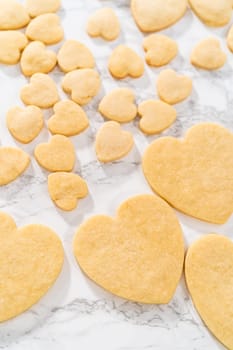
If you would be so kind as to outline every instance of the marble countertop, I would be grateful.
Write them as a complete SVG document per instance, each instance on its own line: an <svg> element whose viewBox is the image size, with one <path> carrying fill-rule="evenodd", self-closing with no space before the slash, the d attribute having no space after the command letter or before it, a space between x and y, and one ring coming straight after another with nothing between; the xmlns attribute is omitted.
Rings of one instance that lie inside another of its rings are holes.
<svg viewBox="0 0 233 350"><path fill-rule="evenodd" d="M60 12L65 31L66 38L79 40L86 43L94 54L103 82L102 91L85 109L89 117L91 126L85 133L72 138L76 148L78 161L75 170L87 180L90 192L89 196L80 202L79 208L69 214L59 210L52 204L47 191L47 173L40 168L34 159L25 174L9 185L0 188L0 209L12 215L19 226L31 223L41 223L49 226L57 232L63 241L66 257L63 270L58 280L45 297L36 305L19 317L0 325L0 349L11 350L39 350L43 349L58 350L72 349L89 350L145 350L149 349L170 350L215 350L224 349L211 335L201 321L192 304L183 280L179 284L175 295L170 304L162 306L152 306L129 302L111 295L100 288L83 275L76 263L72 253L72 239L76 229L84 219L96 213L114 215L116 209L121 202L132 195L151 192L143 176L141 168L141 156L149 143L158 136L145 137L139 130L137 120L123 127L134 132L136 147L126 158L108 165L102 165L96 160L93 143L96 131L103 122L102 118L96 111L99 101L106 92L117 86L128 86L135 90L138 103L148 98L156 98L155 80L161 69L152 69L147 67L143 77L139 79L113 80L107 69L107 61L112 49L120 43L126 43L143 56L142 41L143 35L137 28L130 14L129 0L63 0L63 7ZM219 29L213 29L206 27L188 10L185 16L175 25L164 31L178 42L180 54L169 66L192 77L194 86L192 97L177 106L178 118L174 125L162 134L180 137L191 126L201 121L215 121L233 130L233 56L226 48L225 38L229 25ZM32 155L36 144L48 140L49 134L45 127L37 139L29 145L23 146L17 143L8 133L5 121L6 112L11 106L22 104L19 98L19 90L27 81L21 74L18 66L0 66L0 141L2 145L17 145ZM195 69L189 62L189 54L194 44L200 39L213 35L219 38L228 57L228 62L220 71L208 72ZM121 21L122 32L120 38L114 42L107 43L102 40L89 38L85 31L86 22L90 13L102 6L110 6L114 8ZM233 238L233 217L224 225L211 225L177 213L181 223L187 245L205 233L218 232ZM56 68L51 75L59 84L64 75ZM52 111L46 111L46 121ZM56 45L55 50L61 45Z"/></svg>

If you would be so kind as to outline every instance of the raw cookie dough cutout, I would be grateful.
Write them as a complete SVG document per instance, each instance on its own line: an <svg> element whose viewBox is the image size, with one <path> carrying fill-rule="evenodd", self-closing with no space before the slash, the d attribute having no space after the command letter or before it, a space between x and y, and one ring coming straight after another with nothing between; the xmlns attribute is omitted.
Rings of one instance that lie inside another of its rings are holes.
<svg viewBox="0 0 233 350"><path fill-rule="evenodd" d="M21 53L26 46L28 42L28 41L25 35L18 31L11 30L7 31L0 31L0 63L12 65L10 64L16 64L18 63L20 59Z"/></svg>
<svg viewBox="0 0 233 350"><path fill-rule="evenodd" d="M226 62L227 57L226 55L222 50L219 39L213 38L208 38L203 40L202 40L196 45L192 51L190 60L193 65L199 68L205 69L208 70L213 70L221 68Z"/></svg>
<svg viewBox="0 0 233 350"><path fill-rule="evenodd" d="M119 36L120 30L120 24L118 18L113 10L114 9L109 8L105 7L107 8L102 8L98 10L89 17L87 25L87 32L90 36L95 37L101 37L106 40L110 41L114 40Z"/></svg>

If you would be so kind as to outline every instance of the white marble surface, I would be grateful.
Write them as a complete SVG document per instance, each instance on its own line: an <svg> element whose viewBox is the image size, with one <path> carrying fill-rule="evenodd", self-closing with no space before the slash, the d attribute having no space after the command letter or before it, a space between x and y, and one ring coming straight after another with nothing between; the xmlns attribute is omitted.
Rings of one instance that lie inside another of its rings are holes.
<svg viewBox="0 0 233 350"><path fill-rule="evenodd" d="M93 146L95 132L104 120L95 110L104 93L118 86L131 86L137 95L137 102L156 97L155 80L160 70L146 67L145 75L139 79L113 80L107 69L107 59L112 49L119 43L126 43L144 56L141 44L143 36L139 31L130 15L129 0L63 0L63 7L60 13L65 30L66 38L72 38L85 42L91 49L95 55L98 71L102 74L103 86L101 93L85 108L90 119L91 127L81 135L72 138L76 146L78 162L75 169L88 181L90 196L81 202L78 209L71 213L65 213L55 208L48 196L46 178L47 174L39 167L33 158L30 167L23 176L10 185L0 188L0 209L11 214L19 225L38 222L50 226L58 233L64 244L66 259L61 276L46 296L26 313L12 320L0 325L0 349L13 350L39 350L43 349L60 350L68 349L93 350L142 350L147 349L172 350L215 350L224 348L209 334L194 309L182 279L171 303L165 306L155 306L136 304L112 296L94 284L83 275L72 256L72 238L76 228L86 218L96 213L100 213L113 215L118 205L131 195L151 192L142 174L140 162L145 148L154 137L145 137L137 128L138 120L123 127L134 132L136 146L129 156L122 160L108 165L101 165L96 159ZM233 55L226 49L225 38L229 25L220 29L210 29L205 26L188 10L186 14L179 23L164 31L179 42L180 55L169 65L180 72L188 74L193 78L194 88L192 96L186 101L176 106L178 113L178 120L164 135L182 136L189 127L200 121L216 121L233 130ZM41 134L32 144L25 146L16 143L8 133L5 123L6 111L13 105L20 105L19 90L26 82L17 65L13 67L0 66L0 141L2 145L17 145L28 151L32 156L35 145L42 141L48 140L49 135L45 127ZM215 35L221 40L228 57L228 61L224 68L216 72L207 72L196 69L189 64L189 54L193 44L202 38ZM111 44L98 39L90 39L85 32L85 25L89 14L99 7L109 5L113 7L120 18L122 30L120 38ZM187 245L201 235L210 232L219 232L233 238L233 217L225 225L216 226L201 222L178 213L183 229ZM59 84L63 75L57 68L51 75ZM46 114L46 121L51 113L49 110ZM58 50L59 44L53 49Z"/></svg>

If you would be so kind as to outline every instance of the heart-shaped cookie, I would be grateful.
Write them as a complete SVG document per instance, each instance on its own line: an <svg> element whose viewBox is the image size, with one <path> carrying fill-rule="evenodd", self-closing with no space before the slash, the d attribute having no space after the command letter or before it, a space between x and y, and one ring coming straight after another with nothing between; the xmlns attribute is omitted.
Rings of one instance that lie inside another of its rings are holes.
<svg viewBox="0 0 233 350"><path fill-rule="evenodd" d="M90 50L89 50L87 46L75 40L67 40L60 49L58 53L58 64L62 71L66 73L72 71L76 69L89 68L93 68L95 65L95 61L93 56Z"/></svg>
<svg viewBox="0 0 233 350"><path fill-rule="evenodd" d="M114 121L110 121L103 124L102 126L98 131L96 136L95 149L97 157L100 161L105 163L120 159L129 153L132 148L134 144L133 136L130 132L122 130L120 124Z"/></svg>
<svg viewBox="0 0 233 350"><path fill-rule="evenodd" d="M75 150L74 146L70 140L70 139L62 135L53 135L48 143L42 143L36 146L34 153L35 157L37 161L41 166L47 170L52 172L61 171L70 171L73 169L75 162Z"/></svg>
<svg viewBox="0 0 233 350"><path fill-rule="evenodd" d="M144 71L144 64L142 59L135 51L128 47L124 45L120 45L114 49L109 59L108 66L110 73L116 78L121 79L126 77L129 76L133 78L137 78L143 75Z"/></svg>
<svg viewBox="0 0 233 350"><path fill-rule="evenodd" d="M227 58L226 54L222 51L221 47L220 42L218 39L214 38L209 38L202 40L196 45L192 51L190 60L193 65L199 68L210 70L214 70L222 67L225 63Z"/></svg>
<svg viewBox="0 0 233 350"><path fill-rule="evenodd" d="M120 31L120 24L118 18L115 13L111 8L102 8L98 10L93 14L90 17L88 21L87 27L87 31L90 36L95 37L102 37L103 39L111 41L116 39L119 35Z"/></svg>
<svg viewBox="0 0 233 350"><path fill-rule="evenodd" d="M30 76L36 73L47 73L51 71L56 65L57 60L55 52L46 49L46 47L43 43L38 41L33 41L35 42L32 42L27 46L23 52L20 63L21 63L21 67L22 71L25 76Z"/></svg>
<svg viewBox="0 0 233 350"><path fill-rule="evenodd" d="M78 200L83 198L87 196L88 192L87 184L81 177L76 174L63 172L59 172L48 175L48 188L51 199L53 200L57 207L61 209L66 211L70 211L76 208L78 204Z"/></svg>
<svg viewBox="0 0 233 350"><path fill-rule="evenodd" d="M64 33L61 25L59 16L53 13L47 13L45 14L39 15L39 16L31 20L26 30L26 35L30 40L35 41L40 41L47 45L51 45L57 43L63 39Z"/></svg>
<svg viewBox="0 0 233 350"><path fill-rule="evenodd" d="M101 82L98 72L92 69L79 69L70 72L66 74L62 82L62 87L65 92L70 94L73 101L81 105L87 104L92 98L98 94L100 88Z"/></svg>
<svg viewBox="0 0 233 350"><path fill-rule="evenodd" d="M176 111L174 107L164 102L157 100L148 100L141 103L138 107L138 113L141 117L139 124L141 130L145 133L149 135L156 134L161 132L170 126L176 119L176 115L177 115Z"/></svg>
<svg viewBox="0 0 233 350"><path fill-rule="evenodd" d="M23 5L18 2L14 0L0 0L0 30L7 30L18 29L23 27L27 25L30 20L30 18L26 10Z"/></svg>
<svg viewBox="0 0 233 350"><path fill-rule="evenodd" d="M171 0L167 1L161 0L131 0L131 10L136 23L141 30L145 32L152 32L161 30L170 26L176 22L185 14L187 7L187 0Z"/></svg>
<svg viewBox="0 0 233 350"><path fill-rule="evenodd" d="M208 234L192 244L187 253L185 263L185 274L187 285L195 306L201 317L211 332L229 349L233 350L233 242L227 237L215 234Z"/></svg>
<svg viewBox="0 0 233 350"><path fill-rule="evenodd" d="M69 100L65 100L57 103L54 107L54 114L48 121L48 128L52 134L60 134L66 136L71 136L79 134L83 131L89 126L89 122L85 112L81 107L74 102Z"/></svg>
<svg viewBox="0 0 233 350"><path fill-rule="evenodd" d="M94 216L82 224L77 231L73 243L74 254L81 268L95 282L112 293L124 298L138 302L163 304L170 301L174 293L182 273L184 254L184 246L181 228L173 210L159 197L151 195L140 195L126 200L118 209L116 219L104 215Z"/></svg>
<svg viewBox="0 0 233 350"><path fill-rule="evenodd" d="M135 96L132 90L127 88L118 88L113 90L105 96L102 100L99 105L99 111L105 118L116 121L122 123L126 123L132 121L136 117L137 113L137 108L134 102Z"/></svg>
<svg viewBox="0 0 233 350"><path fill-rule="evenodd" d="M185 213L199 219L214 223L223 224L229 218L233 211L233 159L232 155L233 145L233 134L226 129L216 124L208 123L201 123L191 128L182 141L171 137L163 137L151 143L145 152L143 158L143 170L146 178L153 190L166 200L176 208Z"/></svg>
<svg viewBox="0 0 233 350"><path fill-rule="evenodd" d="M57 87L54 81L46 74L40 73L36 73L30 78L30 83L21 89L20 96L23 102L27 105L34 105L41 108L49 108L53 106L59 99Z"/></svg>
<svg viewBox="0 0 233 350"><path fill-rule="evenodd" d="M41 15L41 14L57 12L59 10L61 3L61 1L59 0L26 0L25 5L26 8L28 12L31 17L35 17Z"/></svg>
<svg viewBox="0 0 233 350"><path fill-rule="evenodd" d="M36 138L39 134L43 127L43 113L38 107L34 106L29 106L25 108L17 107L13 107L8 111L7 116L7 125L8 129L14 138L20 142L25 144L29 143Z"/></svg>
<svg viewBox="0 0 233 350"><path fill-rule="evenodd" d="M0 257L0 298L1 302L0 315L0 322L10 319L20 314L39 301L54 283L60 273L63 264L64 254L62 244L58 236L48 227L37 224L33 224L17 229L15 222L10 216L4 213L0 213L0 242L1 246Z"/></svg>
<svg viewBox="0 0 233 350"><path fill-rule="evenodd" d="M24 49L28 42L26 36L22 33L18 31L12 31L8 30L10 31L0 31L0 63L7 64L17 64L20 59L21 53L23 49Z"/></svg>
<svg viewBox="0 0 233 350"><path fill-rule="evenodd" d="M157 82L157 89L159 97L165 102L169 103L170 104L175 104L182 101L188 97L191 94L192 90L192 80L188 76L182 75L178 75L174 70L170 69L166 69L161 72L158 77Z"/></svg>

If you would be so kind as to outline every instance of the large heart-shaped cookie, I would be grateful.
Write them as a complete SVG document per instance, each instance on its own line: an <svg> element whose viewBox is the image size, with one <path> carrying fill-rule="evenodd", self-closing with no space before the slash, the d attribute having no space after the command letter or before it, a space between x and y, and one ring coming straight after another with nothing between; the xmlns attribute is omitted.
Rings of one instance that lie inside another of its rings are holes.
<svg viewBox="0 0 233 350"><path fill-rule="evenodd" d="M19 61L21 53L21 52L25 47L27 45L28 41L25 35L22 33L18 31L12 31L8 30L10 31L0 31L0 63L7 64L15 64Z"/></svg>
<svg viewBox="0 0 233 350"><path fill-rule="evenodd" d="M187 133L184 139L180 140L170 137L161 138L151 143L145 152L143 159L143 169L146 179L154 190L176 208L185 213L192 216L209 222L222 224L227 221L233 210L233 159L232 155L233 149L233 136L231 132L224 128L216 124L208 123L201 123L191 128Z"/></svg>
<svg viewBox="0 0 233 350"><path fill-rule="evenodd" d="M74 253L78 263L86 274L95 282L107 290L119 296L130 300L147 303L168 303L172 297L179 281L183 268L184 246L181 228L173 210L159 197L151 195L140 195L126 200L119 208L115 219L102 215L92 217L79 227L73 242Z"/></svg>
<svg viewBox="0 0 233 350"><path fill-rule="evenodd" d="M119 36L120 30L120 24L118 19L113 9L109 8L105 7L107 8L102 8L98 10L93 14L90 17L88 21L87 27L87 31L90 36L95 37L101 37L106 40L110 40L108 41L114 40Z"/></svg>
<svg viewBox="0 0 233 350"><path fill-rule="evenodd" d="M193 65L199 68L210 70L214 70L220 68L225 64L227 57L226 55L221 48L220 42L217 38L212 37L200 41L194 48L192 51L190 60Z"/></svg>
<svg viewBox="0 0 233 350"><path fill-rule="evenodd" d="M12 218L4 213L0 213L0 243L1 247L0 254L0 299L1 303L0 312L0 322L7 320L16 316L23 312L40 300L42 296L46 293L56 280L62 268L64 252L61 242L57 235L48 227L36 224L33 224L17 229L16 225Z"/></svg>
<svg viewBox="0 0 233 350"><path fill-rule="evenodd" d="M22 4L15 0L0 0L0 30L7 30L18 29L23 27L27 25L30 20L30 18L26 10Z"/></svg>
<svg viewBox="0 0 233 350"><path fill-rule="evenodd" d="M187 285L195 306L201 317L211 332L229 349L233 350L233 243L230 239L220 235L214 234L210 234L194 242L188 250L185 262L185 274Z"/></svg>

